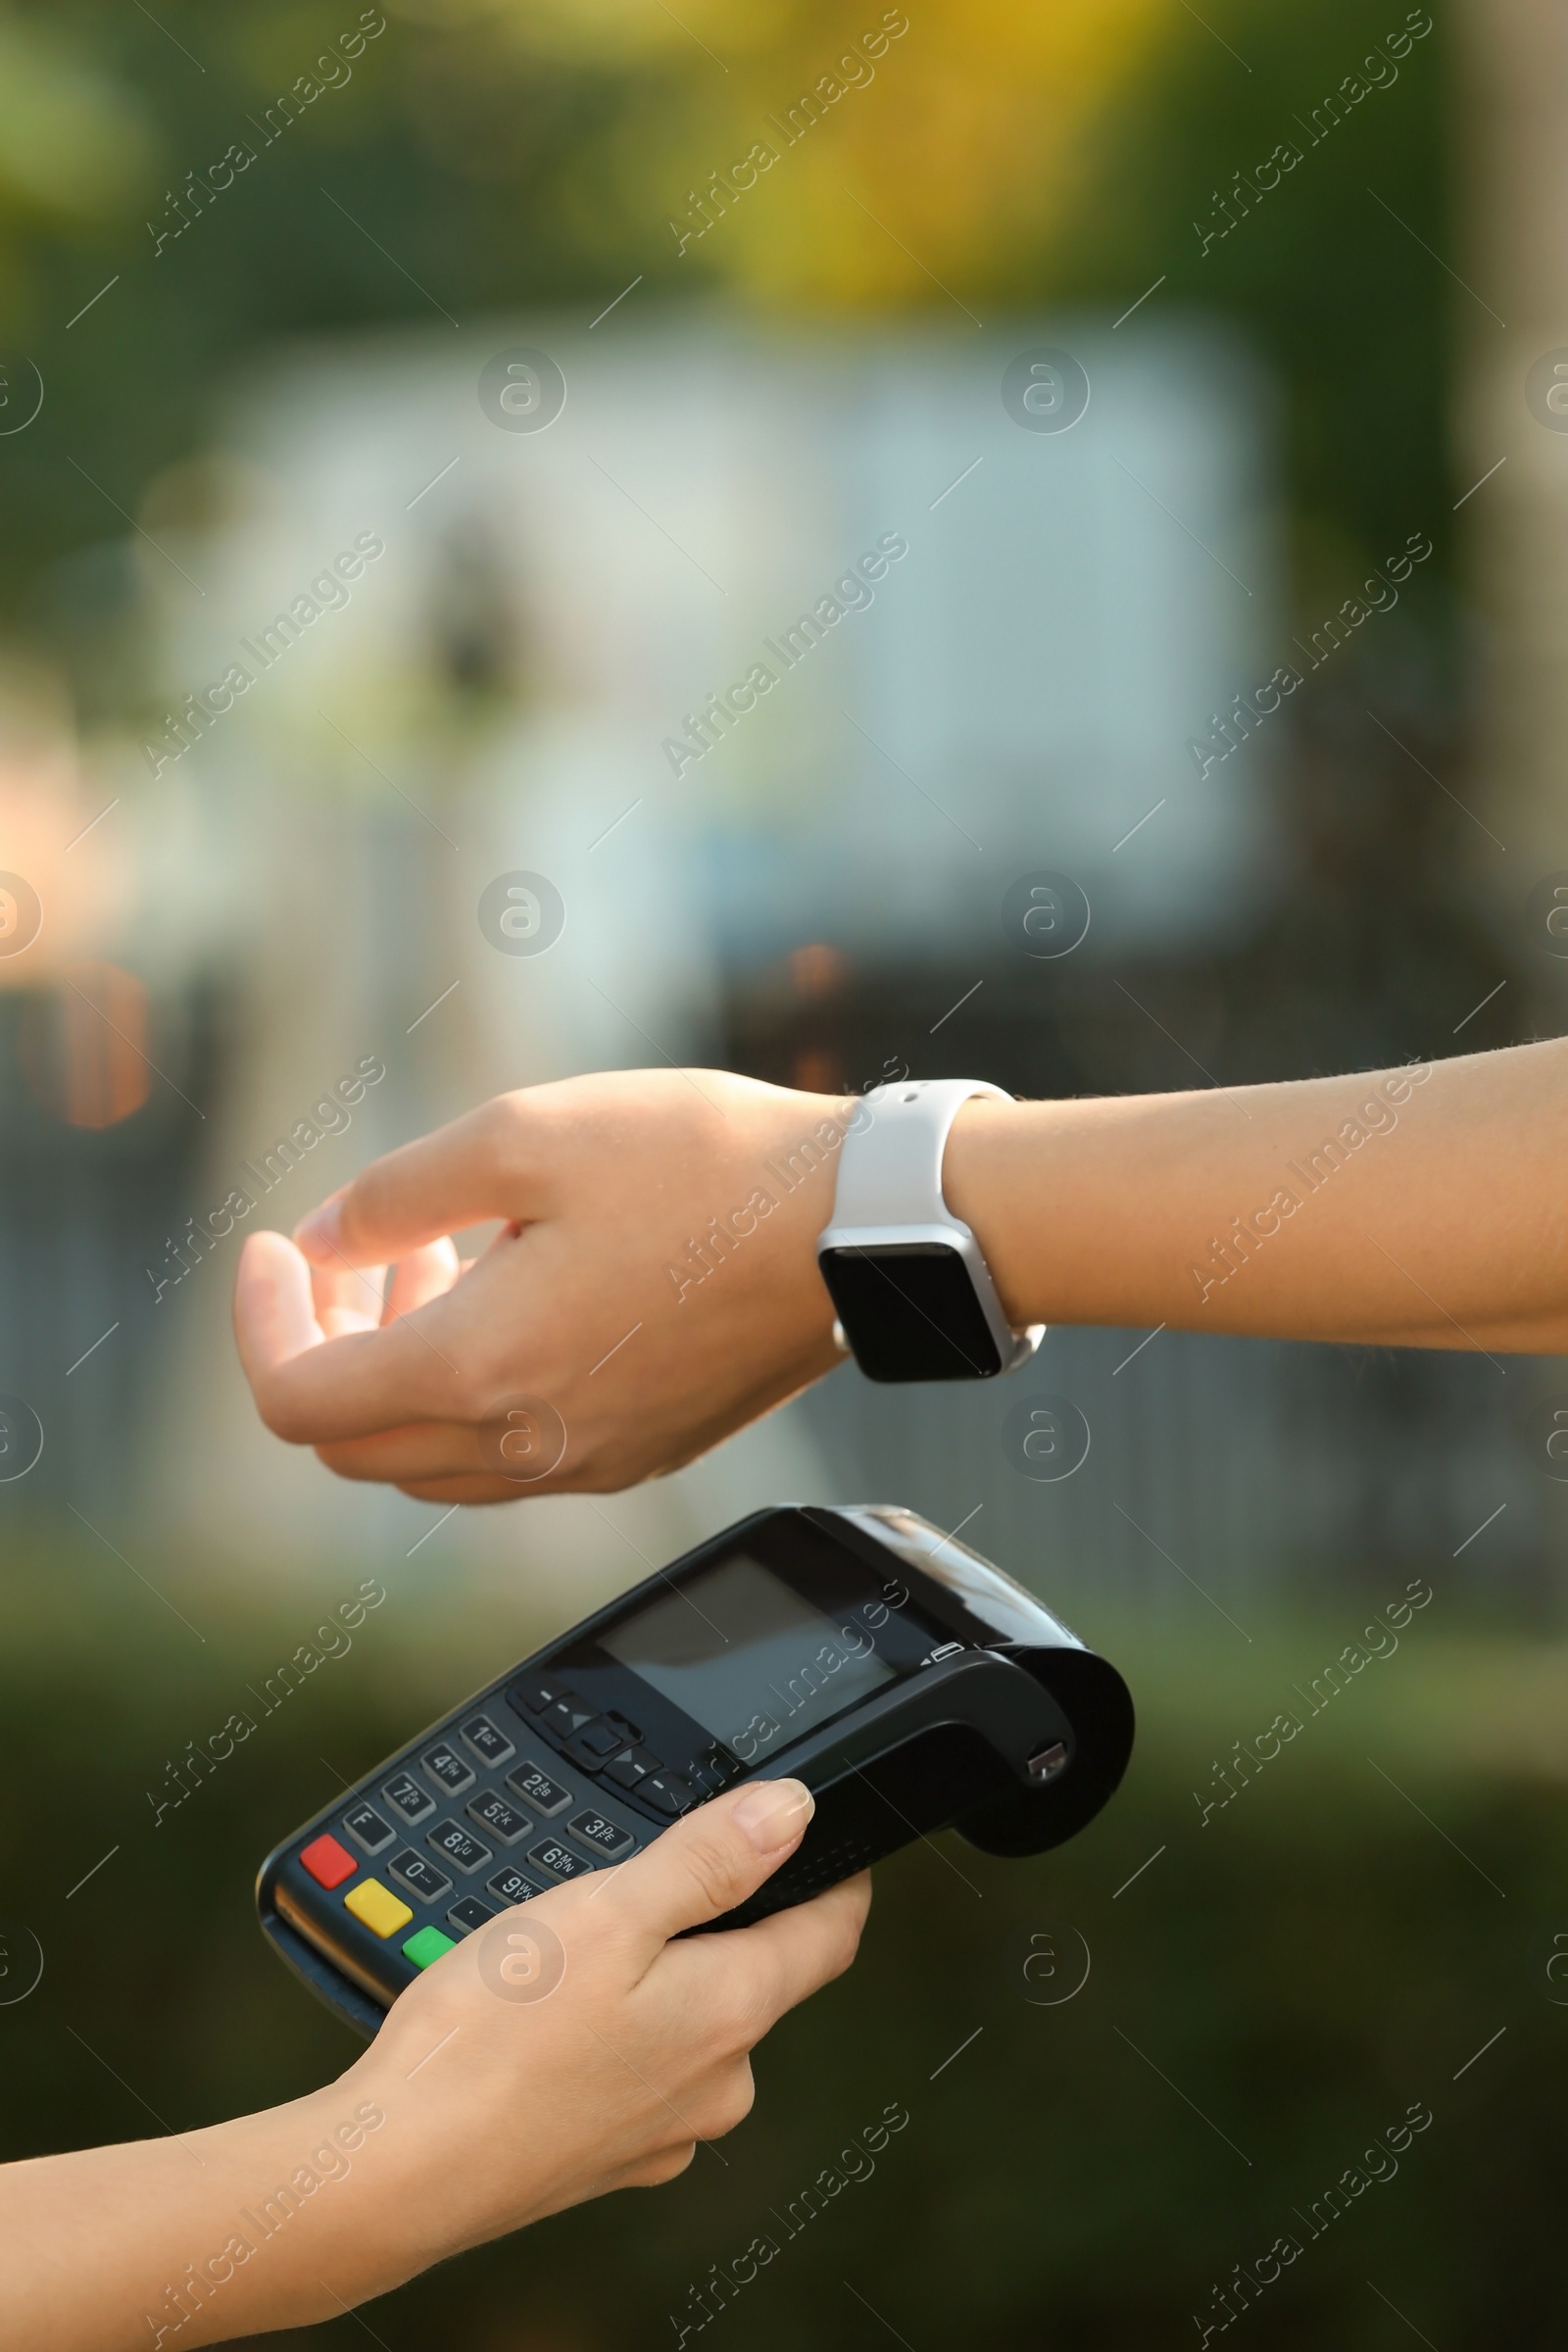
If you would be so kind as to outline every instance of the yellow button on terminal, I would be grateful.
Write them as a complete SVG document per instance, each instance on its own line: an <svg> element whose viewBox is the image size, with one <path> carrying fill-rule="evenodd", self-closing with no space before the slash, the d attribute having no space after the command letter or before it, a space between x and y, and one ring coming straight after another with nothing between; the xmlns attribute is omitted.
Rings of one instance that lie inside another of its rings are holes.
<svg viewBox="0 0 1568 2352"><path fill-rule="evenodd" d="M372 1877L362 1881L344 1897L345 1907L381 1938L389 1937L406 1925L414 1916L412 1909L383 1885Z"/></svg>

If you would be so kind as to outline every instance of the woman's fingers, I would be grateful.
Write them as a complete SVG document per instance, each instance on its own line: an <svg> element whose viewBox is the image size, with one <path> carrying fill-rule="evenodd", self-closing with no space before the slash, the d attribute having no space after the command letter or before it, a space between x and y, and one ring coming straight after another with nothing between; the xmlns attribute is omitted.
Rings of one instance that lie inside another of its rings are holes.
<svg viewBox="0 0 1568 2352"><path fill-rule="evenodd" d="M688 1939L668 1948L666 1961L694 1974L702 1987L700 1999L708 2014L736 2016L747 2048L762 2037L784 2014L846 1971L854 1961L871 1903L870 1872L862 1872L817 1896L750 1927Z"/></svg>
<svg viewBox="0 0 1568 2352"><path fill-rule="evenodd" d="M305 1255L318 1265L338 1256L352 1265L399 1259L446 1236L499 1218L515 1221L535 1212L538 1115L524 1094L501 1097L458 1120L372 1162L345 1188L301 1220L294 1237Z"/></svg>
<svg viewBox="0 0 1568 2352"><path fill-rule="evenodd" d="M385 1301L384 1320L389 1322L416 1309L452 1289L462 1270L456 1249L449 1238L444 1237L412 1250L397 1261Z"/></svg>
<svg viewBox="0 0 1568 2352"><path fill-rule="evenodd" d="M236 1340L242 1365L253 1388L271 1368L322 1344L324 1336L316 1312L311 1269L295 1246L282 1234L264 1230L248 1237L241 1252L234 1302Z"/></svg>
<svg viewBox="0 0 1568 2352"><path fill-rule="evenodd" d="M287 1236L263 1231L248 1238L240 1262L235 1295L235 1325L241 1358L268 1425L299 1442L361 1444L364 1430L385 1435L372 1466L350 1451L340 1461L324 1450L322 1458L344 1476L401 1480L433 1472L481 1470L483 1463L474 1432L458 1422L429 1423L411 1451L408 1430L395 1424L415 1418L408 1407L416 1396L451 1408L457 1400L457 1366L430 1334L405 1330L394 1350L360 1348L357 1358L340 1352L339 1343L387 1334L450 1291L463 1270L455 1249L447 1237L412 1250L394 1266L389 1288L384 1264L353 1265L335 1251L311 1264ZM324 1342L335 1343L318 1360L304 1360Z"/></svg>
<svg viewBox="0 0 1568 2352"><path fill-rule="evenodd" d="M312 1265L312 1288L318 1321L326 1339L376 1329L448 1293L461 1270L457 1250L446 1237L410 1251L393 1267L390 1285L384 1263L362 1267L335 1253Z"/></svg>
<svg viewBox="0 0 1568 2352"><path fill-rule="evenodd" d="M316 1447L318 1460L337 1475L351 1481L390 1484L416 1499L449 1503L485 1503L513 1500L528 1490L482 1464L473 1428L451 1423L425 1423Z"/></svg>
<svg viewBox="0 0 1568 2352"><path fill-rule="evenodd" d="M322 1444L430 1419L462 1418L471 1400L459 1365L422 1324L405 1316L384 1327L346 1331L329 1339L318 1316L312 1294L311 1268L294 1245L281 1235L259 1233L250 1236L241 1256L235 1292L235 1331L241 1359L263 1418L275 1434L295 1443Z"/></svg>
<svg viewBox="0 0 1568 2352"><path fill-rule="evenodd" d="M517 1489L497 1476L470 1476L391 1482L411 1499L444 1505L479 1505L514 1501L517 1497Z"/></svg>
<svg viewBox="0 0 1568 2352"><path fill-rule="evenodd" d="M312 1294L317 1319L324 1338L331 1340L349 1333L377 1329L382 1321L385 1266L357 1268L335 1261L312 1269Z"/></svg>
<svg viewBox="0 0 1568 2352"><path fill-rule="evenodd" d="M833 1155L846 1125L842 1105L712 1072L615 1072L520 1091L379 1160L301 1225L295 1246L252 1236L235 1307L243 1356L264 1420L287 1442L316 1446L342 1476L382 1479L445 1504L581 1488L615 1490L682 1463L836 1363L830 1302L816 1270L812 1244L832 1205ZM526 1398L544 1398L567 1437L544 1477L512 1481L473 1439L510 1440L504 1417ZM449 1237L496 1221L500 1230L469 1270L459 1266ZM381 1266L396 1268L379 1325L370 1322Z"/></svg>
<svg viewBox="0 0 1568 2352"><path fill-rule="evenodd" d="M496 1475L481 1453L476 1429L455 1422L429 1421L413 1423L332 1443L318 1444L316 1449L323 1464L347 1479L402 1484L440 1478Z"/></svg>
<svg viewBox="0 0 1568 2352"><path fill-rule="evenodd" d="M814 1809L814 1800L802 1783L788 1779L757 1781L710 1800L670 1827L643 1852L617 1868L603 1894L652 1961L668 1939L716 1918L746 1899L795 1851Z"/></svg>

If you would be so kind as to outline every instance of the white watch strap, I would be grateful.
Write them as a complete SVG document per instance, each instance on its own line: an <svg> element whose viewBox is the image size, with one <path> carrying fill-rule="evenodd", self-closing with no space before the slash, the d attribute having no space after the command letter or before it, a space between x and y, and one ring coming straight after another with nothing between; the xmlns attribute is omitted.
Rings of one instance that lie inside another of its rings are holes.
<svg viewBox="0 0 1568 2352"><path fill-rule="evenodd" d="M876 1087L864 1099L871 1117L861 1125L852 1126L842 1145L832 1224L837 1228L960 1223L947 1206L942 1192L942 1169L946 1143L955 1118L964 1102L979 1096L1010 1102L1004 1090L985 1081L954 1079L903 1082Z"/></svg>

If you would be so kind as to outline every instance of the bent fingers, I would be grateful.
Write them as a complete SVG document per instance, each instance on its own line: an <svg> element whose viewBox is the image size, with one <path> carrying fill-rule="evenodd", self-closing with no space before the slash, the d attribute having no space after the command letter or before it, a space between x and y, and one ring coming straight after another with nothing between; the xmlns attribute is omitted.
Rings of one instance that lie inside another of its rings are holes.
<svg viewBox="0 0 1568 2352"><path fill-rule="evenodd" d="M325 1337L312 1298L311 1269L293 1244L280 1234L259 1233L248 1238L238 1269L234 1304L235 1333L241 1359L263 1418L273 1433L293 1443L320 1444L371 1434L401 1425L464 1415L465 1384L459 1367L426 1326L442 1322L440 1299L382 1328Z"/></svg>

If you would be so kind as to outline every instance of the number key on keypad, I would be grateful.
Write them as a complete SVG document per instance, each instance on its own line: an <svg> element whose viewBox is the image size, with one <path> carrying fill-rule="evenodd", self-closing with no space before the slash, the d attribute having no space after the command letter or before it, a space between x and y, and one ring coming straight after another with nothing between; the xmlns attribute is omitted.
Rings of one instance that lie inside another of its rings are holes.
<svg viewBox="0 0 1568 2352"><path fill-rule="evenodd" d="M424 1754L422 1761L424 1770L437 1784L451 1793L456 1794L472 1786L476 1777L472 1768L450 1743L443 1741Z"/></svg>
<svg viewBox="0 0 1568 2352"><path fill-rule="evenodd" d="M610 1820L597 1809L589 1808L573 1817L567 1825L570 1834L585 1845L610 1859L614 1859L630 1850L635 1841L630 1832Z"/></svg>
<svg viewBox="0 0 1568 2352"><path fill-rule="evenodd" d="M427 1842L464 1872L470 1874L492 1858L492 1852L455 1821L448 1820L440 1823L427 1834Z"/></svg>
<svg viewBox="0 0 1568 2352"><path fill-rule="evenodd" d="M524 1757L507 1777L506 1785L524 1804L543 1817L549 1818L563 1811L572 1800L572 1791L540 1768L529 1758Z"/></svg>
<svg viewBox="0 0 1568 2352"><path fill-rule="evenodd" d="M559 1879L567 1879L590 1872L594 1866L554 1838L546 1838L528 1849L526 1860Z"/></svg>
<svg viewBox="0 0 1568 2352"><path fill-rule="evenodd" d="M523 1903L545 1890L543 1882L529 1879L514 1867L507 1866L487 1881L487 1891L496 1896L502 1904L508 1907Z"/></svg>
<svg viewBox="0 0 1568 2352"><path fill-rule="evenodd" d="M470 1818L493 1835L500 1842L511 1844L532 1830L535 1825L529 1817L519 1812L495 1791L486 1791L470 1801L466 1809Z"/></svg>
<svg viewBox="0 0 1568 2352"><path fill-rule="evenodd" d="M435 1801L409 1772L403 1772L383 1786L382 1794L406 1823L412 1825L435 1810Z"/></svg>
<svg viewBox="0 0 1568 2352"><path fill-rule="evenodd" d="M347 1833L367 1853L376 1853L394 1839L396 1833L369 1804L362 1802L351 1809L343 1818L343 1825Z"/></svg>
<svg viewBox="0 0 1568 2352"><path fill-rule="evenodd" d="M508 1759L514 1752L513 1744L486 1715L477 1715L462 1727L462 1736L467 1745L488 1765L493 1767Z"/></svg>
<svg viewBox="0 0 1568 2352"><path fill-rule="evenodd" d="M429 1860L409 1848L389 1861L385 1866L389 1874L423 1902L430 1903L449 1890L452 1884Z"/></svg>

